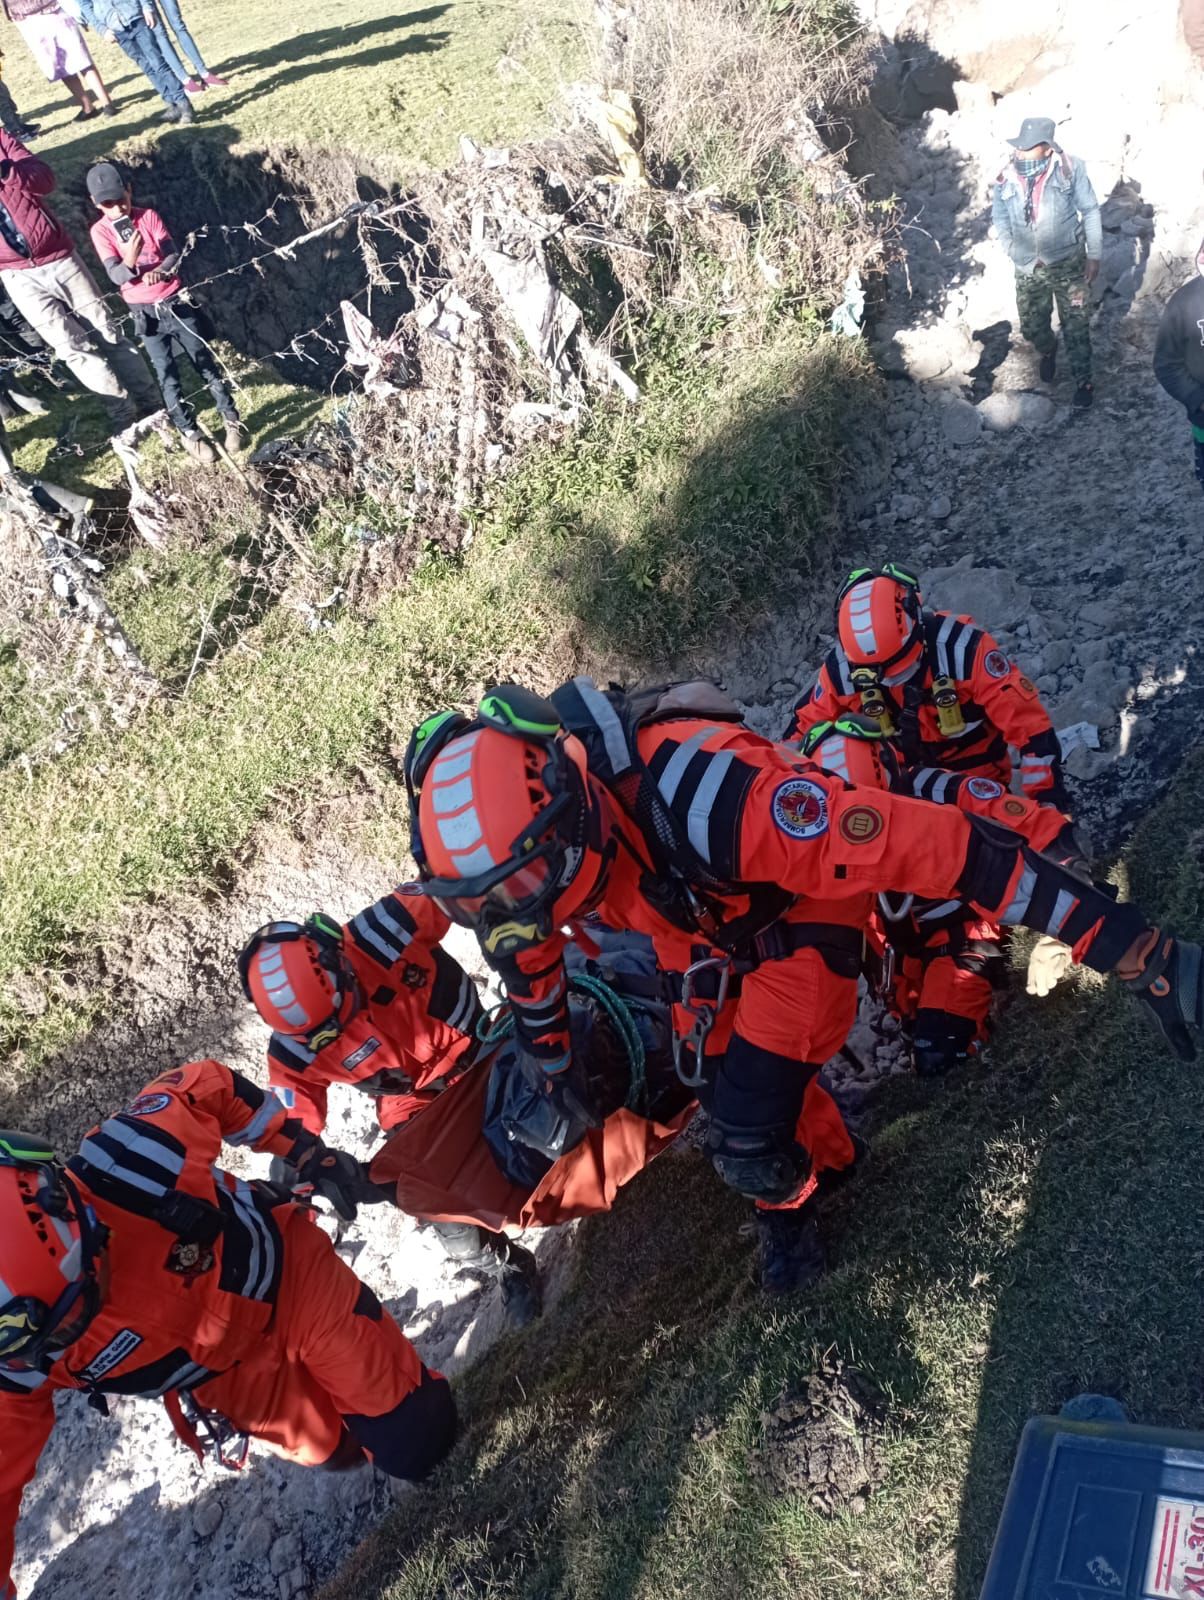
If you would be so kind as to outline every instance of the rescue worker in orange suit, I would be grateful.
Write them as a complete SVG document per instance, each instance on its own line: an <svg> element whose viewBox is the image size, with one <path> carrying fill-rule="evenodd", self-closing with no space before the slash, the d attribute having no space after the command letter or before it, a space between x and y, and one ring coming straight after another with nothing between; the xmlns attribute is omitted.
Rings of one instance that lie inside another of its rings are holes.
<svg viewBox="0 0 1204 1600"><path fill-rule="evenodd" d="M1011 782L1009 746L1017 751L1024 796L1068 812L1058 737L1033 685L990 637L967 617L924 610L916 580L893 564L880 572L857 568L837 598L838 642L821 667L812 690L797 705L788 738L803 738L810 729L852 709L873 718L892 742L909 780L907 792L924 799L946 800L951 783L977 784L984 796L997 797ZM882 901L884 931L898 959L896 999L910 1035L914 1069L923 1076L939 1075L975 1053L986 1040L993 996L1005 976L1000 928L952 900L911 906L903 896Z"/></svg>
<svg viewBox="0 0 1204 1600"><path fill-rule="evenodd" d="M55 1390L82 1389L102 1412L109 1394L163 1397L178 1435L201 1456L208 1447L226 1465L241 1466L250 1435L281 1457L339 1471L369 1459L393 1478L420 1480L448 1453L456 1432L456 1411L446 1379L428 1369L370 1289L342 1262L310 1213L269 1185L249 1184L215 1166L223 1142L281 1155L298 1167L302 1179L351 1217L361 1180L358 1164L305 1131L271 1095L223 1065L206 1059L163 1074L126 1108L95 1127L65 1166L35 1137L0 1132L0 1586L0 1595L14 1596L9 1574L22 1491L53 1428Z"/></svg>
<svg viewBox="0 0 1204 1600"><path fill-rule="evenodd" d="M1021 790L1026 797L1068 812L1057 734L1033 684L992 638L968 617L924 610L917 580L893 564L882 571L856 569L847 580L836 601L838 642L821 666L812 689L796 705L789 738L802 738L811 726L854 710L874 718L894 743L904 768L912 774L917 796L925 798L923 777L927 769L935 780L948 771L992 779L1007 788L1012 780L1009 746L1019 753Z"/></svg>
<svg viewBox="0 0 1204 1600"><path fill-rule="evenodd" d="M1002 952L999 927L955 899L931 900L882 892L865 907L870 945L881 962L880 995L904 1024L916 1074L933 1077L976 1052L986 1040L993 994L1002 981ZM1069 818L1054 808L1012 796L993 780L959 774L929 772L942 781L928 787L939 803L954 805L1022 832L1032 845L1051 852L1064 864L1079 863L1079 843ZM833 774L861 786L888 787L894 794L913 795L912 785L878 724L858 713L846 713L834 721L814 724L799 745L801 752Z"/></svg>
<svg viewBox="0 0 1204 1600"><path fill-rule="evenodd" d="M799 1199L813 1174L849 1167L856 1152L829 1098L812 1096L824 1114L799 1136L800 1115L836 1028L822 1009L830 998L825 973L854 977L861 960L860 909L827 923L831 907L886 889L967 901L985 916L1055 934L1096 971L1117 970L1146 1001L1178 1052L1191 1059L1202 1012L1199 948L1152 928L1136 906L1119 903L1000 824L948 807L858 788L743 726L738 710L709 685L680 685L632 697L579 677L544 699L510 684L487 695L473 721L450 711L428 718L412 735L405 768L413 815L412 844L424 887L457 922L475 929L484 953L505 980L525 1068L552 1100L578 1113L583 1100L571 1050L562 955L568 932L593 910L610 926L648 934L666 973L683 975L676 1020L683 1073L709 1100L708 1152L721 1178L752 1199L778 1207ZM810 1202L761 1222L762 1277L771 1290L802 1286L822 1270L824 1259Z"/></svg>
<svg viewBox="0 0 1204 1600"><path fill-rule="evenodd" d="M310 1133L322 1134L327 1117L327 1090L331 1083L347 1083L375 1098L379 1125L387 1132L422 1112L455 1078L473 1064L481 1048L476 1031L484 1012L473 980L439 943L450 927L448 918L413 886L402 884L353 917L345 927L321 912L304 922L276 921L257 930L240 955L239 972L244 993L272 1032L267 1051L269 1082ZM529 1324L540 1312L539 1277L534 1255L507 1236L461 1222L432 1223L448 1255L468 1275L499 1283L508 1318L516 1327Z"/></svg>

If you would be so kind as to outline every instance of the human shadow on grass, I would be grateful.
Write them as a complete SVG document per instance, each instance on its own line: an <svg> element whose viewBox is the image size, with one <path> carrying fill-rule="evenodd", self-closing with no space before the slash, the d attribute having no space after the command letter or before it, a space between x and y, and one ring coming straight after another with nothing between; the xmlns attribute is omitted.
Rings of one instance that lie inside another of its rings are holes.
<svg viewBox="0 0 1204 1600"><path fill-rule="evenodd" d="M278 42L227 60L223 64L223 76L260 72L289 63L288 80L308 75L308 70L326 71L339 70L348 63L347 51L360 44L433 22L450 11L450 4L442 3L408 12L373 18L347 26L333 26L298 35L282 37ZM400 46L381 44L380 51L349 58L353 62L364 62L365 55L384 60ZM252 93L258 94L277 79L257 80ZM316 67L306 68L307 62L316 62Z"/></svg>

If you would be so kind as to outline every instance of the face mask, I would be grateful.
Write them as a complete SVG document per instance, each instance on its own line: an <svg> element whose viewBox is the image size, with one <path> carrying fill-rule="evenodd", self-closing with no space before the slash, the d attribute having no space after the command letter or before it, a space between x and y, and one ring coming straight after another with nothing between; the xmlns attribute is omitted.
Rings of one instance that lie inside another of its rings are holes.
<svg viewBox="0 0 1204 1600"><path fill-rule="evenodd" d="M1014 159L1013 164L1019 175L1025 178L1036 177L1048 167L1051 157L1047 155L1042 158L1022 158L1018 156Z"/></svg>

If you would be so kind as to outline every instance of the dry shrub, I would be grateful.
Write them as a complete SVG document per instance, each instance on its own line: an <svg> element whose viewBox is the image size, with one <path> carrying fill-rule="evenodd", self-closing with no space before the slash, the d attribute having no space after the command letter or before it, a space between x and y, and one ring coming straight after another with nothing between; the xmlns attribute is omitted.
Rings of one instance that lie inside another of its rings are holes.
<svg viewBox="0 0 1204 1600"><path fill-rule="evenodd" d="M747 199L780 182L783 167L803 167L815 158L810 152L823 144L819 129L832 107L861 97L868 85L870 48L854 22L816 27L816 7L805 4L776 12L759 0L645 0L632 33L628 57L632 90L644 112L646 153L662 166L678 168L692 187L713 187L728 198Z"/></svg>

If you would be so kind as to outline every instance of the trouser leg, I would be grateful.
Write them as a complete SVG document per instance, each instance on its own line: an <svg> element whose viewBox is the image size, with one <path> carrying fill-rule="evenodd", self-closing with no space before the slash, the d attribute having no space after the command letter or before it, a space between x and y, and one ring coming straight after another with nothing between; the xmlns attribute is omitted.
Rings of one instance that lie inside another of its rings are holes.
<svg viewBox="0 0 1204 1600"><path fill-rule="evenodd" d="M183 19L179 0L159 0L160 9L169 23L182 50L196 67L198 76L204 78L208 73L208 68L194 40Z"/></svg>
<svg viewBox="0 0 1204 1600"><path fill-rule="evenodd" d="M293 1216L284 1233L284 1263L274 1321L261 1358L249 1360L196 1391L198 1400L223 1412L237 1428L262 1440L278 1454L312 1465L325 1464L345 1449L344 1429L358 1442L388 1475L415 1480L424 1476L446 1455L455 1439L456 1412L447 1381L424 1367L415 1350L367 1286L340 1260L326 1236L305 1216Z"/></svg>
<svg viewBox="0 0 1204 1600"><path fill-rule="evenodd" d="M1036 267L1031 274L1016 272L1016 296L1021 335L1042 355L1050 354L1057 346L1052 327L1053 292L1046 267Z"/></svg>
<svg viewBox="0 0 1204 1600"><path fill-rule="evenodd" d="M64 296L54 273L59 262L8 272L3 275L5 287L14 304L83 386L100 397L110 416L111 425L118 430L133 421L136 413L127 389L111 362L98 352L88 329L79 319Z"/></svg>
<svg viewBox="0 0 1204 1600"><path fill-rule="evenodd" d="M153 31L139 18L133 23L115 33L116 41L147 78L166 104L176 107L185 104L187 98L178 77L168 66L154 39Z"/></svg>
<svg viewBox="0 0 1204 1600"><path fill-rule="evenodd" d="M192 436L198 432L195 416L184 400L178 368L173 347L175 343L172 333L160 325L158 331L143 335L142 343L154 373L171 421L181 434Z"/></svg>
<svg viewBox="0 0 1204 1600"><path fill-rule="evenodd" d="M127 338L109 300L104 297L77 253L54 265L55 280L61 295L81 321L90 325L104 342L106 358L114 369L139 414L159 409L159 395L144 361L132 343Z"/></svg>
<svg viewBox="0 0 1204 1600"><path fill-rule="evenodd" d="M195 309L182 306L163 313L170 319L175 342L188 358L207 386L219 413L226 422L236 423L240 420L238 410L226 382L224 374L212 350Z"/></svg>
<svg viewBox="0 0 1204 1600"><path fill-rule="evenodd" d="M12 94L7 85L0 78L0 125L11 134L16 135L22 123L21 117Z"/></svg>
<svg viewBox="0 0 1204 1600"><path fill-rule="evenodd" d="M152 0L156 14L156 26L150 30L153 41L161 57L168 69L183 84L191 77L191 73L182 60L163 19L163 8Z"/></svg>
<svg viewBox="0 0 1204 1600"><path fill-rule="evenodd" d="M1085 257L1080 255L1064 262L1060 262L1047 269L1052 293L1056 302L1067 356L1076 383L1082 385L1092 382L1092 351L1089 321L1089 294L1084 275Z"/></svg>

